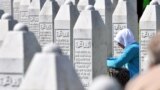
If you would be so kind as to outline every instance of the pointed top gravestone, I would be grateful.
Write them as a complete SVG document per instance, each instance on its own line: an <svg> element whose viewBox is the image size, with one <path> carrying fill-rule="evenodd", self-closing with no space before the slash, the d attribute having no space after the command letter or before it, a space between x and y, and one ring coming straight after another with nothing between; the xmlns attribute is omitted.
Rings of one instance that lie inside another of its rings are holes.
<svg viewBox="0 0 160 90"><path fill-rule="evenodd" d="M72 45L73 37L73 28L78 17L79 13L75 5L73 5L72 1L68 1L66 2L65 3L65 4L61 6L59 11L58 12L56 18L55 16L54 25L54 42L58 44L62 49L64 53L64 54L69 56L70 60L72 60L73 50L73 43Z"/></svg>
<svg viewBox="0 0 160 90"><path fill-rule="evenodd" d="M20 22L25 24L25 25L29 26L29 22L28 18L29 20L28 15L29 15L28 8L31 2L31 0L21 0L20 3L20 7L19 11L20 9L19 14L20 12L19 16L20 15L19 19L20 17Z"/></svg>
<svg viewBox="0 0 160 90"><path fill-rule="evenodd" d="M33 33L26 31L28 30L27 26L26 26L22 24L16 24L15 28L14 26L14 31L12 31L8 32L4 41L0 49L0 79L2 80L0 84L0 89L3 90L17 90L17 89L20 85L24 75L29 65L32 58L35 53L40 51L41 50L40 46L37 41Z"/></svg>
<svg viewBox="0 0 160 90"><path fill-rule="evenodd" d="M83 83L84 87L87 89L88 87L91 83L93 78L99 75L103 74L108 71L107 70L105 63L105 59L107 56L107 48L106 39L105 26L101 17L99 13L94 8L92 5L87 5L89 6L86 6L85 10L82 11L79 16L73 30L73 63L76 70Z"/></svg>
<svg viewBox="0 0 160 90"><path fill-rule="evenodd" d="M39 42L41 46L45 46L43 45L50 43L54 41L54 20L56 15L59 8L59 7L56 1L48 0L47 0L44 5L39 15L39 22L40 26L39 31Z"/></svg>
<svg viewBox="0 0 160 90"><path fill-rule="evenodd" d="M42 8L45 1L46 0L32 0L32 1L28 9L29 14L28 18L29 16L29 30L34 33L38 41L39 41L39 33L40 35L39 30L39 14Z"/></svg>
<svg viewBox="0 0 160 90"><path fill-rule="evenodd" d="M78 76L73 68L72 64L68 59L68 57L62 54L62 50L57 46L55 44L51 43L51 44L44 46L44 47L41 53L36 53L31 64L23 81L19 89L20 90L84 90L84 89L78 77Z"/></svg>
<svg viewBox="0 0 160 90"><path fill-rule="evenodd" d="M151 2L150 5L147 6L140 20L140 24L139 26L140 30L140 34L141 48L141 52L140 57L141 55L140 60L141 58L140 63L141 61L140 65L140 69L141 71L145 71L149 68L147 67L149 63L150 65L150 61L146 60L148 59L145 59L148 54L148 49L147 51L148 43L156 33L156 32L160 31L160 13L159 9L160 11L160 6L157 1L153 1L155 2Z"/></svg>

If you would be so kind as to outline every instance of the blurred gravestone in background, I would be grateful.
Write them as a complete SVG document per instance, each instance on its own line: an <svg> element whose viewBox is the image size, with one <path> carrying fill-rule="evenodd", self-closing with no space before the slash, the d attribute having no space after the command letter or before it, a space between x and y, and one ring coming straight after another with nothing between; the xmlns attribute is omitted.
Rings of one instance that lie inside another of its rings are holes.
<svg viewBox="0 0 160 90"><path fill-rule="evenodd" d="M153 2L153 3L151 2L149 6L148 4L141 18L140 19L140 36L141 46L140 57L141 55L140 59L140 63L141 67L140 66L141 71L146 71L148 68L148 64L152 61L148 61L147 59L144 58L146 58L148 54L148 49L147 51L148 45L148 44L153 36L155 35L157 31L160 31L160 7L158 3L159 2Z"/></svg>
<svg viewBox="0 0 160 90"><path fill-rule="evenodd" d="M29 32L28 33L28 29L25 25L21 24L17 24L14 28L14 31L8 32L4 41L2 45L1 44L0 53L0 88L2 90L17 90L17 89L20 85L23 78L32 58L35 53L40 51L41 50L40 46L37 41L33 33Z"/></svg>

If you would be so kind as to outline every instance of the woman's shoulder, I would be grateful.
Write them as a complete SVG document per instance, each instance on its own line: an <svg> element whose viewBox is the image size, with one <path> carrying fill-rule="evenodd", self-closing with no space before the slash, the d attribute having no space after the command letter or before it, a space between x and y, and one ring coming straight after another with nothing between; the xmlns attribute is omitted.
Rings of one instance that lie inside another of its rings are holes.
<svg viewBox="0 0 160 90"><path fill-rule="evenodd" d="M139 47L139 43L137 42L130 44L133 46Z"/></svg>
<svg viewBox="0 0 160 90"><path fill-rule="evenodd" d="M136 43L133 43L126 48L128 50L133 50L131 49L138 50L139 50L139 43L135 42Z"/></svg>

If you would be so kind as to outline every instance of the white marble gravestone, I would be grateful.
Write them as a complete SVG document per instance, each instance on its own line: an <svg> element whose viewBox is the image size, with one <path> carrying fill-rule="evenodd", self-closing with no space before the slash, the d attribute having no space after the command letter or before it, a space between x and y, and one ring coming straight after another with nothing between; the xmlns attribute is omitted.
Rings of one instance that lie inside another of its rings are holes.
<svg viewBox="0 0 160 90"><path fill-rule="evenodd" d="M20 1L22 0L14 0L13 3L13 18L18 21L20 20L20 11L19 13L20 9L19 11L20 7Z"/></svg>
<svg viewBox="0 0 160 90"><path fill-rule="evenodd" d="M55 23L54 26L54 42L61 47L65 55L68 55L71 60L72 60L73 50L73 28L78 17L79 13L75 6L73 5L72 1L69 1L67 2L63 5L61 6L59 11L58 12L54 22Z"/></svg>
<svg viewBox="0 0 160 90"><path fill-rule="evenodd" d="M93 6L89 5L88 5L85 10L81 12L79 17L74 27L73 34L73 63L75 68L81 79L83 83L84 87L88 88L88 87L91 83L93 78L99 75L104 74L108 71L107 70L105 63L105 60L107 56L107 47L106 40L107 36L105 32L105 26L101 17L97 10L95 11Z"/></svg>
<svg viewBox="0 0 160 90"><path fill-rule="evenodd" d="M1 19L0 20L0 48L2 44L5 38L5 37L9 31L11 31L13 27L12 20L12 16L11 15L6 13L7 14L3 14Z"/></svg>
<svg viewBox="0 0 160 90"><path fill-rule="evenodd" d="M155 4L151 4L147 6L140 20L140 35L141 47L140 54L141 52L140 57L141 55L140 59L141 57L140 64L140 69L141 71L145 71L147 68L148 63L151 63L144 58L146 57L148 53L147 46L148 48L148 43L152 37L156 34L157 31L160 31L160 16L159 18L160 14L160 6Z"/></svg>
<svg viewBox="0 0 160 90"><path fill-rule="evenodd" d="M39 42L39 30L40 32L39 27L39 15L45 1L46 0L32 0L32 1L28 9L29 14L28 18L29 16L28 21L29 19L29 31L33 32L38 40Z"/></svg>
<svg viewBox="0 0 160 90"><path fill-rule="evenodd" d="M108 55L106 56L111 56L112 54L112 19L113 9L113 5L111 1L112 0L96 0L95 5L94 4L95 9L99 12L105 24L106 34L107 39L106 37L107 41L106 39L107 43L107 45L108 49L107 47L108 54L107 52Z"/></svg>
<svg viewBox="0 0 160 90"><path fill-rule="evenodd" d="M116 42L114 41L114 37L116 36L119 31L125 28L129 28L133 33L136 39L138 40L138 32L139 34L138 27L138 19L137 14L134 8L131 4L130 1L126 0L119 0L119 1L115 10L113 13L112 20L112 29L113 33L112 34L113 38L112 42L113 40L112 44L113 42L113 54L115 57L120 56L118 55L122 53L122 49L119 47L118 46Z"/></svg>
<svg viewBox="0 0 160 90"><path fill-rule="evenodd" d="M94 1L95 0L79 0L78 5L77 3L77 7L79 11L80 12L85 9L86 6L89 5L93 5Z"/></svg>
<svg viewBox="0 0 160 90"><path fill-rule="evenodd" d="M59 8L58 4L54 1L50 0L47 0L44 5L40 13L39 18L39 22L40 26L38 27L40 27L39 34L39 42L41 46L45 46L43 45L53 42L54 34L53 36L54 32L53 34L54 30L54 19L56 15Z"/></svg>
<svg viewBox="0 0 160 90"><path fill-rule="evenodd" d="M77 74L76 73L71 62L69 61L68 56L62 54L62 53L61 49L57 46L55 44L51 43L52 44L46 44L48 45L44 46L43 51L40 53L35 54L35 55L23 81L19 89L17 90L84 90L84 89Z"/></svg>
<svg viewBox="0 0 160 90"><path fill-rule="evenodd" d="M41 50L40 46L33 33L29 32L28 33L28 28L24 25L20 23L18 24L16 24L15 28L14 26L14 31L9 32L6 37L0 49L0 90L17 90L18 86L19 87L26 70L27 70L28 65L29 65L32 58L35 53L40 51Z"/></svg>
<svg viewBox="0 0 160 90"><path fill-rule="evenodd" d="M20 17L19 15L20 21L20 22L25 24L25 25L29 26L29 20L28 16L29 16L28 8L31 2L31 0L21 0L20 2L20 6L19 10L21 11L19 11L20 15L19 13Z"/></svg>
<svg viewBox="0 0 160 90"><path fill-rule="evenodd" d="M0 8L2 8L2 11L3 9L5 13L9 13L9 14L13 15L13 0L0 0Z"/></svg>

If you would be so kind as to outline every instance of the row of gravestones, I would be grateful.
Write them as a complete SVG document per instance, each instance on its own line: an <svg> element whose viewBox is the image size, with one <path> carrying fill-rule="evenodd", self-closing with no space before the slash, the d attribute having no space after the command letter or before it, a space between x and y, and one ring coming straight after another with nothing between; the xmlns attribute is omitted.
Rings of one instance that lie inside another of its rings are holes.
<svg viewBox="0 0 160 90"><path fill-rule="evenodd" d="M78 7L78 3L74 4L68 1L61 5L61 6L55 2L48 0L44 3L43 8L41 2L36 0L32 0L32 2L25 0L21 0L20 7L19 11L15 10L20 14L13 14L14 18L21 22L22 22L29 26L29 31L32 31L36 36L39 42L42 46L45 44L54 40L63 50L65 54L69 55L71 60L73 60L73 64L83 83L86 87L92 82L92 78L100 74L106 73L105 62L105 57L110 54L112 49L114 56L118 56L121 52L120 48L117 47L115 42L111 42L113 41L111 37L115 37L116 33L120 30L127 27L131 29L134 34L138 40L138 23L136 9L136 4L134 0L119 0L115 10L114 9L115 5L108 1L102 0L96 0L94 5L95 9L91 6L87 6L85 10L81 10L76 8L76 4ZM25 50L24 48L18 47L15 43L19 39L15 39L16 41L14 42L14 40L6 41L11 46L6 45L2 45L3 48L1 62L0 64L3 64L0 73L2 83L0 86L4 88L11 88L8 83L8 79L12 78L14 83L18 83L19 78L23 75L25 70L23 65L28 65L28 63L25 64L23 60L17 61L22 58L18 58L16 62L17 55L14 51L18 51L20 49ZM141 18L139 27L140 31L141 51L141 71L145 70L148 62L144 58L147 53L147 45L149 40L155 35L156 31L159 31L160 27L159 22L159 17L160 11L159 1L154 0L151 4L147 6ZM8 18L6 14L1 17L0 23L0 27L2 35L0 35L0 45L1 45L9 30L11 30L14 25L15 20L8 20L9 16ZM21 66L20 70L12 68L14 67L20 67ZM3 12L0 4L0 13ZM11 10L8 9L3 11L7 12ZM17 53L22 56L23 52ZM16 63L14 65L8 62ZM23 42L23 43L27 44L27 41ZM9 66L11 68L4 69ZM113 43L113 49L111 47ZM60 7L58 11L58 6ZM38 29L38 34L36 33ZM13 52L11 53L12 48ZM1 4L5 3L0 3Z"/></svg>
<svg viewBox="0 0 160 90"><path fill-rule="evenodd" d="M14 30L7 33L3 43L2 44L0 50L0 90L84 90L84 88L76 72L73 67L72 63L69 60L68 56L64 55L62 51L59 47L52 43L47 45L43 48L41 53L41 48L34 34L33 33L28 31L28 27L21 23L19 23L14 26ZM25 74L25 79L24 77Z"/></svg>
<svg viewBox="0 0 160 90"><path fill-rule="evenodd" d="M112 40L112 32L114 37L117 32L122 29L127 27L131 29L138 38L138 23L136 9L136 0L119 0L116 7L117 0L95 0L95 2L94 7L87 4L93 4L94 2L91 0L79 0L79 2L75 0L76 3L71 3L75 1L70 2L69 0L60 5L61 0L58 2L50 0L32 0L32 2L29 0L11 0L10 3L14 3L12 8L11 13L16 20L25 24L29 27L29 31L33 32L41 46L43 46L48 43L53 41L57 43L61 47L65 54L69 55L70 58L73 62L73 64L82 81L84 86L88 87L92 81L93 77L97 76L101 74L105 74L107 71L105 64L105 60L107 56L111 55L113 49L114 55L114 56L118 56L121 51ZM24 75L26 68L24 70L24 65L28 66L28 62L24 63L24 60L21 60L20 64L15 63L16 68L21 66L21 72L11 71L13 72L7 72L13 67L6 61L6 65L5 63L4 66L11 66L11 67L6 70L2 67L7 75L2 74L3 77L8 76L8 74L12 74L8 77L14 78L16 76L13 76L15 73L21 76ZM13 27L14 20L5 20L7 15L5 14L2 18L0 27L1 30L5 29L7 31L12 29L6 27ZM6 86L4 83L3 88L11 88L10 84ZM8 12L4 7L0 7L4 12ZM6 34L5 30L2 38L2 42ZM7 4L2 0L2 6ZM9 46L5 45L4 49L5 48L10 49ZM2 52L11 58L9 54ZM13 48L13 53L16 49L18 48ZM16 47L18 47L13 44L9 44ZM16 57L15 54L11 54L11 55ZM22 42L27 44L27 41ZM114 45L112 50L112 43ZM3 57L1 63L3 64ZM17 75L16 81L19 77ZM21 51L20 54L24 54ZM85 9L83 8L88 5ZM17 41L19 40L15 39ZM5 0L8 1L10 0Z"/></svg>

